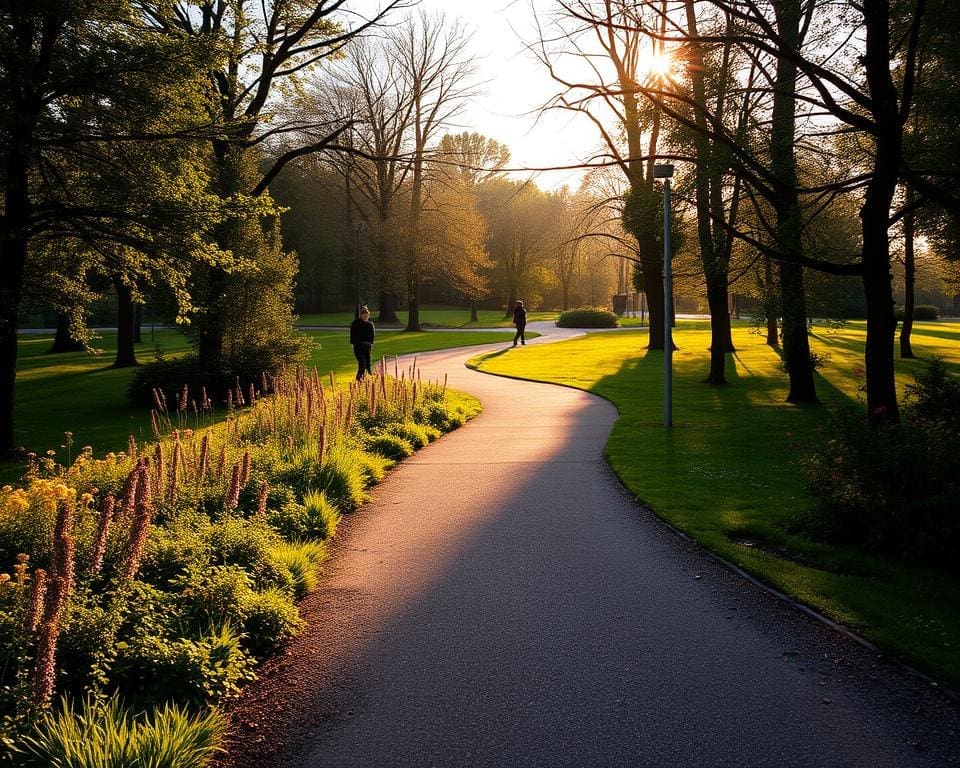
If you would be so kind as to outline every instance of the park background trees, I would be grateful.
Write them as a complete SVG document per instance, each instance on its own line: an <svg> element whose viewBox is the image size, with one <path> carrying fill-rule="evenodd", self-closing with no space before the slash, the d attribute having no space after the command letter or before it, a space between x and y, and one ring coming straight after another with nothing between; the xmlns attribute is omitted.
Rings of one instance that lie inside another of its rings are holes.
<svg viewBox="0 0 960 768"><path fill-rule="evenodd" d="M454 18L415 11L404 2L384 2L362 17L351 3L114 0L105 3L35 3L5 10L0 127L4 136L3 291L2 446L14 448L12 420L18 314L25 302L56 309L63 343L85 342L84 319L96 298L111 294L118 330L117 366L138 364L133 344L142 303L167 304L194 344L196 358L229 375L282 365L301 354L292 313L350 307L358 284L386 322L406 308L408 329L420 328L419 307L425 299L507 309L520 297L531 307L606 303L630 283L624 264L636 265L650 315L648 347L655 350L663 339L661 194L651 175L655 161L676 163L675 244L680 298L686 308L710 312L712 332L705 382L723 385L730 351L730 307L749 303L784 358L792 402L816 400L807 326L812 315L842 316L863 308L870 338L865 358L868 411L895 419L898 408L892 370L895 291L904 294L900 354L910 356L910 326L916 295L956 290L957 136L948 117L956 112L955 26L942 0L835 4L811 0L570 1L539 18L529 47L557 84L545 107L587 121L596 131L596 144L582 147L583 167L594 167L578 189L542 189L531 175L510 167L510 146L458 123L482 86L468 30Z"/></svg>

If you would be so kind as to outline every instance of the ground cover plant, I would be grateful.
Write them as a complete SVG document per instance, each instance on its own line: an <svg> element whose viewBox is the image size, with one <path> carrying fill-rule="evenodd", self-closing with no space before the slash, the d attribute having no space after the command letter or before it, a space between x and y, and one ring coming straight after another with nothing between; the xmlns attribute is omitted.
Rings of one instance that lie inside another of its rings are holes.
<svg viewBox="0 0 960 768"><path fill-rule="evenodd" d="M295 601L315 586L326 543L344 516L353 513L395 460L392 450L381 452L379 438L388 434L413 449L464 423L480 410L477 400L423 380L413 368L388 370L383 362L373 377L343 385L306 369L231 394L228 416L221 422L201 396L185 389L173 403L159 395L150 421L158 439L146 443L131 437L125 449L97 458L87 446L66 466L51 456L34 457L22 484L0 487L0 560L10 571L0 575L0 726L7 764L56 764L79 734L87 754L68 754L62 765L125 765L129 749L151 760L164 747L158 765L204 765L217 748L223 726L215 708L255 675L257 661L303 628Z"/></svg>
<svg viewBox="0 0 960 768"><path fill-rule="evenodd" d="M778 355L744 324L733 329L738 352L728 359L728 387L704 386L710 333L706 322L679 322L675 339L673 431L663 430L662 354L646 353L644 332L600 333L562 343L532 347L515 356L479 356L471 364L486 372L557 383L592 391L616 404L621 414L606 447L608 460L626 486L657 514L707 548L872 640L879 646L954 685L960 685L960 662L955 643L960 634L960 606L955 599L960 585L956 576L920 563L874 555L857 545L824 542L810 535L805 524L813 502L806 485L810 459L824 447L830 414L860 398L864 329L856 322L836 329L815 327L812 345L825 362L818 374L818 388L823 404L798 407L786 403L787 384ZM914 329L915 353L924 358L941 357L952 373L960 369L960 323L918 323ZM898 360L898 385L904 390L928 365L922 360Z"/></svg>

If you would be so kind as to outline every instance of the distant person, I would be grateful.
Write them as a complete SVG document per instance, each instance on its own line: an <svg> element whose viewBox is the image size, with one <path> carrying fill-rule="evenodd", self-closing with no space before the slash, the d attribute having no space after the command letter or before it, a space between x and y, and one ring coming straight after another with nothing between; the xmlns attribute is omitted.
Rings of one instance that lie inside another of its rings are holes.
<svg viewBox="0 0 960 768"><path fill-rule="evenodd" d="M356 380L361 380L367 373L372 374L372 349L375 337L375 328L373 323L370 319L370 312L366 306L361 306L358 318L354 319L350 327L350 342L353 346L354 352L358 365Z"/></svg>
<svg viewBox="0 0 960 768"><path fill-rule="evenodd" d="M513 324L516 326L517 330L513 343L513 347L517 346L517 341L520 340L521 344L525 346L526 311L523 305L523 302L518 300L513 315Z"/></svg>

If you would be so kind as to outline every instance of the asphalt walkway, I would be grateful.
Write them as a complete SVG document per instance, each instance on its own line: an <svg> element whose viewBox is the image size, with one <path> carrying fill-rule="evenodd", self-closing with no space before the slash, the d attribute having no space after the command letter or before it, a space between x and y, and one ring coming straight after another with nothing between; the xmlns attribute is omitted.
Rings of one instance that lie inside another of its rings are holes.
<svg viewBox="0 0 960 768"><path fill-rule="evenodd" d="M956 705L931 686L732 573L666 528L624 492L601 455L617 411L609 403L573 389L510 380L471 372L462 363L482 348L429 353L418 357L423 375L477 395L485 406L480 417L400 464L340 536L320 589L307 600L318 619L281 660L263 669L287 694L269 694L274 716L284 723L283 732L256 737L257 722L239 747L251 764L287 766L516 766L815 767L960 766L960 714Z"/></svg>

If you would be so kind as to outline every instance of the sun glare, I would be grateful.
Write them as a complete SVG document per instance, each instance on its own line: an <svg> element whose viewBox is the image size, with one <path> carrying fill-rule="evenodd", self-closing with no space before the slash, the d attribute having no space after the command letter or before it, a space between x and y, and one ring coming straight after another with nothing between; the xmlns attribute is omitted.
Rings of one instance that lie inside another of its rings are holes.
<svg viewBox="0 0 960 768"><path fill-rule="evenodd" d="M645 74L655 77L664 77L670 74L674 62L672 56L668 53L662 51L657 53L649 53L644 56L641 65Z"/></svg>

